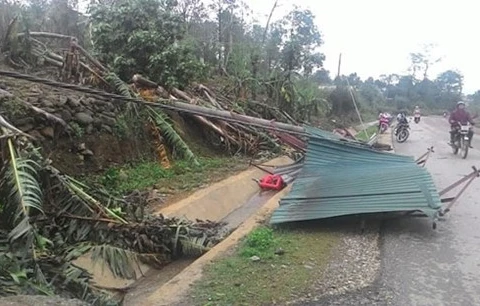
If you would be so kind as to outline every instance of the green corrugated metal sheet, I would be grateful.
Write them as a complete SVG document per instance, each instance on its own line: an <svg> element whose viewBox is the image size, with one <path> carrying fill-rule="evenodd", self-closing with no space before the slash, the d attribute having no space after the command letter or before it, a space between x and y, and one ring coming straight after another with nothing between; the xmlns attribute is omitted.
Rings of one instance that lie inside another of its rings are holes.
<svg viewBox="0 0 480 306"><path fill-rule="evenodd" d="M279 207L275 210L270 221L272 224L288 222L318 219L364 213L373 213L407 211L420 211L433 218L441 206L438 193L431 177L427 170L416 165L413 158L394 154L376 151L358 143L343 141L315 128L307 127L306 131L310 134L305 161L288 195L281 199ZM285 169L278 169L278 173L285 173Z"/></svg>

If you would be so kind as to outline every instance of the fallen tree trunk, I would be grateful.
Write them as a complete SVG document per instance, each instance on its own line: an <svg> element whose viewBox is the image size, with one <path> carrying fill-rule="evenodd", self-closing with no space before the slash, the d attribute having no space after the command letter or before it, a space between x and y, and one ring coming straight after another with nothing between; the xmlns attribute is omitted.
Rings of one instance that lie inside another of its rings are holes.
<svg viewBox="0 0 480 306"><path fill-rule="evenodd" d="M304 128L300 126L258 118L233 113L233 112L203 107L172 99L159 99L158 102L148 102L144 100L136 98L127 98L123 96L108 93L98 90L75 85L58 82L51 80L4 70L0 70L0 75L13 78L22 79L55 87L63 88L91 94L107 99L116 99L116 101L128 101L159 108L203 116L208 118L219 119L237 123L241 123L273 130L280 130L294 134L298 134L306 136L307 134Z"/></svg>
<svg viewBox="0 0 480 306"><path fill-rule="evenodd" d="M32 37L52 38L59 39L70 39L73 37L71 36L56 33L46 32L29 32L28 35ZM18 32L17 37L21 37L26 35L26 33L19 33Z"/></svg>
<svg viewBox="0 0 480 306"><path fill-rule="evenodd" d="M100 71L104 73L108 72L108 70L97 60L82 47L77 43L76 38L74 42L72 42L73 46L79 50L81 54L85 56L88 60L96 66Z"/></svg>
<svg viewBox="0 0 480 306"><path fill-rule="evenodd" d="M138 86L150 88L158 88L159 86L159 84L145 78L139 74L135 74L132 78L132 81Z"/></svg>

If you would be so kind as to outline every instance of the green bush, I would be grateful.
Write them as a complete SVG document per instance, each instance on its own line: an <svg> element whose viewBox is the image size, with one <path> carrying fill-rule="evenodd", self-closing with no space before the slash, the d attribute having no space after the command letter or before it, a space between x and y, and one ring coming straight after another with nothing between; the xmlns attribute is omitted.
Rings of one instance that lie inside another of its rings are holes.
<svg viewBox="0 0 480 306"><path fill-rule="evenodd" d="M260 256L266 253L271 249L274 244L274 233L272 229L267 227L260 227L251 232L246 238L244 245L240 253L243 257Z"/></svg>

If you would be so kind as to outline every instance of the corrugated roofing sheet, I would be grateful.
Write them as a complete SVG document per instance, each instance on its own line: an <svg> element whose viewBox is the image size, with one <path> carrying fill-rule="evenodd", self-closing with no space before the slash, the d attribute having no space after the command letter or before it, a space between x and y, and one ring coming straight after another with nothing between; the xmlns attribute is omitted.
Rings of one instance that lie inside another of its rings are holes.
<svg viewBox="0 0 480 306"><path fill-rule="evenodd" d="M413 158L374 150L362 144L354 142L346 142L326 132L310 127L305 127L310 136L305 159L289 194L281 199L279 207L275 210L270 221L272 224L288 222L318 219L364 213L373 213L407 211L421 211L432 218L441 206L440 198L430 175L425 168L418 167ZM275 171L280 174L288 172L289 168L283 167ZM293 165L289 167L298 169L298 165Z"/></svg>

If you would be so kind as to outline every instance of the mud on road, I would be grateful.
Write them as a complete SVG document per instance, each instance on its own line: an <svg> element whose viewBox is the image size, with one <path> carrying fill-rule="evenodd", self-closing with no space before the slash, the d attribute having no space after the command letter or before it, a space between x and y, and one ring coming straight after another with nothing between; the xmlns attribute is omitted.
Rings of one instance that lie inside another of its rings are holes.
<svg viewBox="0 0 480 306"><path fill-rule="evenodd" d="M376 281L370 286L359 291L341 295L326 297L313 303L303 303L302 305L430 305L480 305L480 180L476 180L438 226L435 231L430 220L421 218L387 220L383 222L381 233L381 272ZM412 130L410 138L403 144L395 144L396 153L418 157L425 153L428 147L433 146L435 151L430 157L426 166L432 175L438 191L470 172L473 165L480 166L480 139L478 135L474 136L471 150L466 160L454 155L447 143L449 139L449 125L443 117L423 117L419 124L411 123Z"/></svg>

